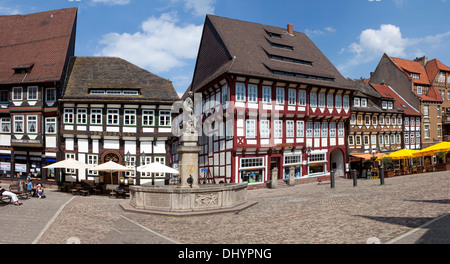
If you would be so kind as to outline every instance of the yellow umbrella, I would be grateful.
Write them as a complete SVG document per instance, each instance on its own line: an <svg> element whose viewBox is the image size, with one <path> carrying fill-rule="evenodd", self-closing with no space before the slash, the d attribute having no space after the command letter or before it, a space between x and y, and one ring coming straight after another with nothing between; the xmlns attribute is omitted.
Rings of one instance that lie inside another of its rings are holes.
<svg viewBox="0 0 450 264"><path fill-rule="evenodd" d="M439 143L423 149L413 154L414 157L435 155L434 154L434 153L448 151L450 150L450 142L443 142Z"/></svg>
<svg viewBox="0 0 450 264"><path fill-rule="evenodd" d="M412 158L414 157L413 154L418 152L418 150L404 149L402 149L388 154L378 158L376 161L379 161L383 159L384 158L389 157L393 159L403 159Z"/></svg>

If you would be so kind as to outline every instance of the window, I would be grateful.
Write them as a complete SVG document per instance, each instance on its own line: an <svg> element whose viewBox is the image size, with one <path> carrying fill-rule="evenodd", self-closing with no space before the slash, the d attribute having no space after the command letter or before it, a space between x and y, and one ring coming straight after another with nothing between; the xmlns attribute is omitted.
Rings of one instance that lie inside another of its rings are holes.
<svg viewBox="0 0 450 264"><path fill-rule="evenodd" d="M13 87L13 96L12 100L15 101L22 100L22 87Z"/></svg>
<svg viewBox="0 0 450 264"><path fill-rule="evenodd" d="M416 144L420 144L420 133L416 133Z"/></svg>
<svg viewBox="0 0 450 264"><path fill-rule="evenodd" d="M9 91L5 90L1 90L0 93L0 103L8 103L9 101Z"/></svg>
<svg viewBox="0 0 450 264"><path fill-rule="evenodd" d="M423 115L424 113L424 117L428 117L429 115L429 106L428 105L424 105L423 110L424 110Z"/></svg>
<svg viewBox="0 0 450 264"><path fill-rule="evenodd" d="M310 95L310 107L317 107L317 93L315 92L311 92Z"/></svg>
<svg viewBox="0 0 450 264"><path fill-rule="evenodd" d="M349 95L344 95L343 98L343 108L345 109L349 109L350 107L350 100Z"/></svg>
<svg viewBox="0 0 450 264"><path fill-rule="evenodd" d="M415 126L415 123L414 118L411 118L411 123L410 121L411 127L413 127Z"/></svg>
<svg viewBox="0 0 450 264"><path fill-rule="evenodd" d="M350 145L354 145L354 136L349 136L348 140L348 144Z"/></svg>
<svg viewBox="0 0 450 264"><path fill-rule="evenodd" d="M371 143L372 145L376 145L377 141L376 143L376 135L371 135Z"/></svg>
<svg viewBox="0 0 450 264"><path fill-rule="evenodd" d="M77 124L87 124L87 108L78 108L77 111Z"/></svg>
<svg viewBox="0 0 450 264"><path fill-rule="evenodd" d="M319 107L321 108L325 108L325 99L326 101L325 97L326 97L324 92L320 92L322 93L319 93L318 100L319 98L318 102L319 100Z"/></svg>
<svg viewBox="0 0 450 264"><path fill-rule="evenodd" d="M367 145L365 146L369 145L369 136L368 135L364 135L364 145Z"/></svg>
<svg viewBox="0 0 450 264"><path fill-rule="evenodd" d="M409 145L410 144L409 141L409 135L407 134L405 134L404 141L405 145ZM413 142L412 144L414 144Z"/></svg>
<svg viewBox="0 0 450 264"><path fill-rule="evenodd" d="M14 133L24 133L24 116L14 116Z"/></svg>
<svg viewBox="0 0 450 264"><path fill-rule="evenodd" d="M1 132L4 133L10 133L11 131L11 119L9 118L1 118Z"/></svg>
<svg viewBox="0 0 450 264"><path fill-rule="evenodd" d="M119 109L107 109L107 125L119 125Z"/></svg>
<svg viewBox="0 0 450 264"><path fill-rule="evenodd" d="M377 125L378 117L377 116L373 116L372 119L372 123L373 125Z"/></svg>
<svg viewBox="0 0 450 264"><path fill-rule="evenodd" d="M379 142L380 146L383 145L383 140L384 142L383 137L384 136L380 134L378 140L379 138Z"/></svg>
<svg viewBox="0 0 450 264"><path fill-rule="evenodd" d="M418 95L422 95L422 86L417 86L417 93Z"/></svg>
<svg viewBox="0 0 450 264"><path fill-rule="evenodd" d="M136 156L130 156L129 155L128 160L124 161L126 162L126 167L130 169L133 169L133 171L131 171L125 172L125 177L127 178L131 177L135 177L135 170L134 172L136 165Z"/></svg>
<svg viewBox="0 0 450 264"><path fill-rule="evenodd" d="M358 115L357 118L357 123L358 125L362 125L363 124L362 119L363 121L363 116L362 115Z"/></svg>
<svg viewBox="0 0 450 264"><path fill-rule="evenodd" d="M27 100L38 100L38 87L34 86L32 86L27 88Z"/></svg>
<svg viewBox="0 0 450 264"><path fill-rule="evenodd" d="M440 117L440 111L441 113L440 109L440 106L437 106L437 117Z"/></svg>
<svg viewBox="0 0 450 264"><path fill-rule="evenodd" d="M401 144L401 135L399 134L396 135L397 144Z"/></svg>
<svg viewBox="0 0 450 264"><path fill-rule="evenodd" d="M314 136L315 138L319 138L321 133L320 134L321 130L321 124L319 122L315 122L314 125Z"/></svg>
<svg viewBox="0 0 450 264"><path fill-rule="evenodd" d="M286 121L286 137L289 138L293 138L294 136L294 121L290 120Z"/></svg>
<svg viewBox="0 0 450 264"><path fill-rule="evenodd" d="M356 124L356 115L354 114L351 115L350 124Z"/></svg>
<svg viewBox="0 0 450 264"><path fill-rule="evenodd" d="M326 161L326 159L325 154L311 154L309 160L309 162L315 162Z"/></svg>
<svg viewBox="0 0 450 264"><path fill-rule="evenodd" d="M263 157L259 158L241 158L240 163L241 161L241 168L257 168L262 167L264 166Z"/></svg>
<svg viewBox="0 0 450 264"><path fill-rule="evenodd" d="M410 77L414 79L420 79L420 74L416 73L410 73Z"/></svg>
<svg viewBox="0 0 450 264"><path fill-rule="evenodd" d="M415 139L414 134L411 134L410 139L411 137L411 141L410 144L415 144ZM406 140L406 137L405 138Z"/></svg>
<svg viewBox="0 0 450 264"><path fill-rule="evenodd" d="M251 84L249 84L248 87L248 102L257 102L257 85Z"/></svg>
<svg viewBox="0 0 450 264"><path fill-rule="evenodd" d="M331 110L332 110L334 105L333 104L333 94L331 93L330 92L327 96L327 108Z"/></svg>
<svg viewBox="0 0 450 264"><path fill-rule="evenodd" d="M137 124L136 119L136 110L134 109L125 109L124 112L124 125L136 126L135 125ZM169 117L170 119L170 114Z"/></svg>
<svg viewBox="0 0 450 264"><path fill-rule="evenodd" d="M299 99L298 97L299 102L299 106L306 106L306 90L299 90Z"/></svg>
<svg viewBox="0 0 450 264"><path fill-rule="evenodd" d="M384 140L385 145L389 145L389 136L390 135L386 134L385 133Z"/></svg>
<svg viewBox="0 0 450 264"><path fill-rule="evenodd" d="M392 123L391 121L392 125L396 125L396 118L397 117L393 116L391 117L392 121Z"/></svg>
<svg viewBox="0 0 450 264"><path fill-rule="evenodd" d="M306 125L306 137L311 138L313 135L313 126L312 122L307 122Z"/></svg>
<svg viewBox="0 0 450 264"><path fill-rule="evenodd" d="M400 116L398 117L397 118L397 123L398 125L402 125L402 120Z"/></svg>
<svg viewBox="0 0 450 264"><path fill-rule="evenodd" d="M275 120L274 123L274 133L275 138L282 138L283 134L283 131L282 120Z"/></svg>
<svg viewBox="0 0 450 264"><path fill-rule="evenodd" d="M236 83L236 101L240 101L245 102L245 84L243 83Z"/></svg>
<svg viewBox="0 0 450 264"><path fill-rule="evenodd" d="M65 159L76 159L76 154L74 153L65 153ZM75 174L75 169L68 169L66 168L65 170L67 174L71 174L71 175Z"/></svg>
<svg viewBox="0 0 450 264"><path fill-rule="evenodd" d="M387 102L386 101L382 101L382 109L387 109Z"/></svg>
<svg viewBox="0 0 450 264"><path fill-rule="evenodd" d="M46 102L55 102L56 100L56 89L54 88L47 88L46 91Z"/></svg>
<svg viewBox="0 0 450 264"><path fill-rule="evenodd" d="M37 116L27 116L27 133L29 133L34 134L38 132L37 124Z"/></svg>
<svg viewBox="0 0 450 264"><path fill-rule="evenodd" d="M159 125L162 126L171 126L171 111L169 110L160 110L159 113Z"/></svg>
<svg viewBox="0 0 450 264"><path fill-rule="evenodd" d="M154 126L155 124L155 114L154 110L142 110L142 126Z"/></svg>
<svg viewBox="0 0 450 264"><path fill-rule="evenodd" d="M336 137L336 124L335 122L331 122L330 121L329 126L330 137Z"/></svg>
<svg viewBox="0 0 450 264"><path fill-rule="evenodd" d="M379 121L380 125L384 125L384 116L380 116L379 119Z"/></svg>
<svg viewBox="0 0 450 264"><path fill-rule="evenodd" d="M342 96L339 94L338 93L335 97L335 108L337 109L341 109L342 107Z"/></svg>
<svg viewBox="0 0 450 264"><path fill-rule="evenodd" d="M344 137L344 124L343 122L339 122L338 125L338 137Z"/></svg>
<svg viewBox="0 0 450 264"><path fill-rule="evenodd" d="M56 129L56 118L52 117L50 117L45 119L45 133L48 134L56 134L57 130Z"/></svg>
<svg viewBox="0 0 450 264"><path fill-rule="evenodd" d="M442 126L441 128L441 126L443 125L439 124L437 126L437 136L440 137L441 137Z"/></svg>
<svg viewBox="0 0 450 264"><path fill-rule="evenodd" d="M328 137L328 124L327 122L323 122L322 125L321 137L325 138Z"/></svg>
<svg viewBox="0 0 450 264"><path fill-rule="evenodd" d="M297 121L297 135L295 136L300 137L304 137L304 121Z"/></svg>
<svg viewBox="0 0 450 264"><path fill-rule="evenodd" d="M390 143L391 145L395 144L395 136L396 135L392 134L390 136Z"/></svg>
<svg viewBox="0 0 450 264"><path fill-rule="evenodd" d="M74 109L72 108L64 108L64 123L67 124L73 124L74 122Z"/></svg>
<svg viewBox="0 0 450 264"><path fill-rule="evenodd" d="M360 107L360 98L355 97L354 100L354 107Z"/></svg>
<svg viewBox="0 0 450 264"><path fill-rule="evenodd" d="M283 88L277 87L276 90L276 103L278 104L282 104L286 103L284 101L285 96L284 92L285 94L285 89Z"/></svg>
<svg viewBox="0 0 450 264"><path fill-rule="evenodd" d="M102 123L102 109L94 108L92 108L91 111L91 122L89 123L96 125L101 125Z"/></svg>
<svg viewBox="0 0 450 264"><path fill-rule="evenodd" d="M393 109L393 102L389 101L388 104L388 109Z"/></svg>
<svg viewBox="0 0 450 264"><path fill-rule="evenodd" d="M98 165L98 155L89 155L88 153L87 158L87 165L96 166ZM88 175L97 175L100 173L97 171L88 170Z"/></svg>
<svg viewBox="0 0 450 264"><path fill-rule="evenodd" d="M390 120L392 119L388 116L386 116L385 121L386 125L390 125Z"/></svg>
<svg viewBox="0 0 450 264"><path fill-rule="evenodd" d="M361 101L361 107L367 107L367 99L366 98L362 98Z"/></svg>
<svg viewBox="0 0 450 264"><path fill-rule="evenodd" d="M271 87L269 86L264 86L262 87L263 99L263 103L271 103Z"/></svg>
<svg viewBox="0 0 450 264"><path fill-rule="evenodd" d="M365 118L365 125L370 125L370 118L371 120L370 116L366 115Z"/></svg>
<svg viewBox="0 0 450 264"><path fill-rule="evenodd" d="M302 156L300 155L286 155L288 156L284 156L284 164L285 166L290 165L302 164Z"/></svg>
<svg viewBox="0 0 450 264"><path fill-rule="evenodd" d="M361 137L362 136L358 135L356 137L356 145L361 145Z"/></svg>
<svg viewBox="0 0 450 264"><path fill-rule="evenodd" d="M268 120L260 120L260 133L261 138L269 138L270 136L270 125L269 127L270 121Z"/></svg>
<svg viewBox="0 0 450 264"><path fill-rule="evenodd" d="M407 127L409 126L409 117L405 117L405 123L404 121L405 127Z"/></svg>
<svg viewBox="0 0 450 264"><path fill-rule="evenodd" d="M294 89L289 89L288 92L288 104L291 105L296 105L296 90Z"/></svg>
<svg viewBox="0 0 450 264"><path fill-rule="evenodd" d="M255 120L246 120L246 138L251 139L255 138Z"/></svg>

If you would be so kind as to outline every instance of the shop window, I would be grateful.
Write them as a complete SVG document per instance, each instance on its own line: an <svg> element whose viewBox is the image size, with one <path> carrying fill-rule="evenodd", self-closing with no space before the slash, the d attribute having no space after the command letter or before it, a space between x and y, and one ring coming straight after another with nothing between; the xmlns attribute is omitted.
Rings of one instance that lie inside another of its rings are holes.
<svg viewBox="0 0 450 264"><path fill-rule="evenodd" d="M252 183L256 183L263 182L264 168L264 158L262 157L260 158L242 158L240 161L241 165L240 168L241 182L246 182L250 184Z"/></svg>

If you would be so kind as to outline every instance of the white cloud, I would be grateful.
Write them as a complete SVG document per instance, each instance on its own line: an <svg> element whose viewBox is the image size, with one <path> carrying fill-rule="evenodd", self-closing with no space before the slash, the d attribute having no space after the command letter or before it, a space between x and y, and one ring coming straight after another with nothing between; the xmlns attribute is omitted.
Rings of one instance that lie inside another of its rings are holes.
<svg viewBox="0 0 450 264"><path fill-rule="evenodd" d="M383 53L387 53L391 56L404 57L406 56L406 48L416 43L418 41L402 37L400 28L394 25L386 24L388 25L381 25L379 29L366 29L360 34L358 42L351 43L345 50L346 51L354 56L346 63L338 67L342 72L348 68L356 66L360 64L369 62L374 60L380 58ZM344 49L341 49L340 54L344 53Z"/></svg>
<svg viewBox="0 0 450 264"><path fill-rule="evenodd" d="M202 25L198 25L189 24L181 26L177 24L178 21L176 13L164 13L159 18L151 17L141 24L141 30L135 33L125 33L121 34L117 33L110 33L103 36L100 43L105 46L97 56L114 56L122 58L150 71L154 73L166 72L177 67L181 67L186 64L186 60L194 59L196 58L202 31Z"/></svg>
<svg viewBox="0 0 450 264"><path fill-rule="evenodd" d="M184 8L188 11L192 11L193 14L197 16L204 16L207 14L214 14L215 9L214 5L216 1L217 0L171 0L172 3L178 3L182 2L184 4Z"/></svg>
<svg viewBox="0 0 450 264"><path fill-rule="evenodd" d="M7 7L1 7L0 5L0 15L14 15L19 14L21 13L19 9Z"/></svg>
<svg viewBox="0 0 450 264"><path fill-rule="evenodd" d="M314 30L306 29L304 33L310 37L313 37L323 35L326 33L332 33L336 32L336 29L332 27L325 27L325 28L318 30L320 29Z"/></svg>
<svg viewBox="0 0 450 264"><path fill-rule="evenodd" d="M91 0L91 2L95 4L95 3L99 3L111 5L124 5L129 4L131 0Z"/></svg>

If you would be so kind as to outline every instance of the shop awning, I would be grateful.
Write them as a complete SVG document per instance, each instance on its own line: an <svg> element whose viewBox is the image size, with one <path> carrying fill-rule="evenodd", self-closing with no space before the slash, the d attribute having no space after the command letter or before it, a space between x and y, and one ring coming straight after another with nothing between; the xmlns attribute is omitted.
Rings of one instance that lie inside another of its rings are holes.
<svg viewBox="0 0 450 264"><path fill-rule="evenodd" d="M366 153L362 154L353 154L349 155L352 157L359 158L365 160L369 160L373 157L380 157L386 154L384 153Z"/></svg>

